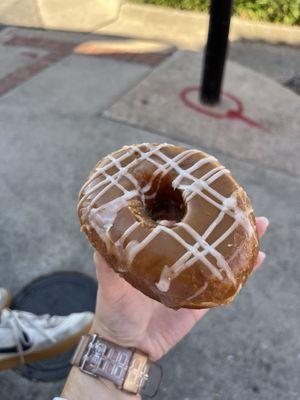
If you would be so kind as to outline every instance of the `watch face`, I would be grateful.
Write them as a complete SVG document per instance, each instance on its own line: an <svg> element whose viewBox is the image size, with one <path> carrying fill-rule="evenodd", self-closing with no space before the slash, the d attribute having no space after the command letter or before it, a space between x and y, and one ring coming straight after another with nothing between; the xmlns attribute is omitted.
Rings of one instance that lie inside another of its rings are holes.
<svg viewBox="0 0 300 400"><path fill-rule="evenodd" d="M88 350L83 359L81 367L84 371L97 376L101 376L108 379L121 386L123 383L129 364L132 355L132 351L128 349L113 345L101 338L97 338L96 340L91 342L88 346Z"/></svg>

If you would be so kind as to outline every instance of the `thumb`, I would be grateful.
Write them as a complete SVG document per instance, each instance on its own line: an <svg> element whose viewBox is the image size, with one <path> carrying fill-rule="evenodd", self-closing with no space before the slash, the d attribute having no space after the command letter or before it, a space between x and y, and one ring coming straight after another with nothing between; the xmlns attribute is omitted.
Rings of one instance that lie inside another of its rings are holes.
<svg viewBox="0 0 300 400"><path fill-rule="evenodd" d="M94 257L93 257L96 268L96 272L99 285L100 292L100 296L105 298L107 300L114 301L121 297L129 284L122 278L108 265L106 261L98 252L94 252Z"/></svg>

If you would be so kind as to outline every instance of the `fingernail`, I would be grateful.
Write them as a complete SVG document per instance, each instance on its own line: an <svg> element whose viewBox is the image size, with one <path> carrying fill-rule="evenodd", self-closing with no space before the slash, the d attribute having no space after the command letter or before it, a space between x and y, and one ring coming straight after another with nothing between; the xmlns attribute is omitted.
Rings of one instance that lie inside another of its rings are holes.
<svg viewBox="0 0 300 400"><path fill-rule="evenodd" d="M260 253L260 256L262 260L262 263L264 261L266 257L266 253L262 251L258 252Z"/></svg>
<svg viewBox="0 0 300 400"><path fill-rule="evenodd" d="M264 220L263 221L266 225L267 228L269 225L269 219L267 217L263 216L262 216L258 218L262 219L260 220Z"/></svg>

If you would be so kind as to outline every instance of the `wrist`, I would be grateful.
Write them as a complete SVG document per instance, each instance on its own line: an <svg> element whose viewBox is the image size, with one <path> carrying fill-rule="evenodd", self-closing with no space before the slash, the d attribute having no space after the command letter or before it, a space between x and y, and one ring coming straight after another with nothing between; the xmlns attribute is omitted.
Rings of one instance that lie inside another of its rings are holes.
<svg viewBox="0 0 300 400"><path fill-rule="evenodd" d="M119 400L141 400L141 397L138 395L132 395L120 390L111 382L105 379L100 377L96 379L88 375L82 373L78 367L72 367L61 396L68 400L80 400L84 399L89 400L112 400L110 399Z"/></svg>
<svg viewBox="0 0 300 400"><path fill-rule="evenodd" d="M109 328L107 326L104 321L103 321L95 315L91 327L89 331L90 335L95 333L104 338L114 343L124 347L134 347L139 348L139 344L136 338L134 337L125 337L122 333L122 331L114 332Z"/></svg>

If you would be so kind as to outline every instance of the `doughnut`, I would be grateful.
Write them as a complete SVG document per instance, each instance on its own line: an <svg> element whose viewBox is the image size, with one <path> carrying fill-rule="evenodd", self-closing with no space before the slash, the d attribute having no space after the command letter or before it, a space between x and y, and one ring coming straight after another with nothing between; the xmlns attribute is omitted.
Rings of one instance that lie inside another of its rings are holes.
<svg viewBox="0 0 300 400"><path fill-rule="evenodd" d="M173 309L186 308L200 309L214 307L230 303L245 283L253 269L258 255L259 245L252 205L245 191L232 176L230 172L214 157L201 151L164 143L160 144L143 143L126 146L108 155L96 164L80 191L77 211L82 229L94 247L114 270L134 287L149 297L156 300Z"/></svg>

